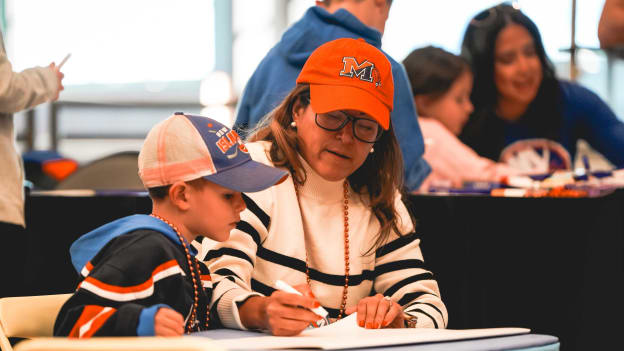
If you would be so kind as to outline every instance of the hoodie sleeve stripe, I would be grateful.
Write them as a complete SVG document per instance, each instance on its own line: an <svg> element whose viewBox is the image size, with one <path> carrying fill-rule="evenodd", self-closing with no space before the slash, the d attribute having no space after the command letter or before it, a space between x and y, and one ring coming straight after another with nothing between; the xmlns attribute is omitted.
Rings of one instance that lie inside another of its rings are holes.
<svg viewBox="0 0 624 351"><path fill-rule="evenodd" d="M90 261L85 264L81 271L81 275L84 277L87 277L93 268L93 266Z"/></svg>
<svg viewBox="0 0 624 351"><path fill-rule="evenodd" d="M184 275L184 273L177 263L178 262L174 259L160 265L152 272L152 276L142 283L137 285L126 287L113 285L102 282L92 277L88 277L80 283L79 288L89 291L101 297L115 301L128 301L150 297L153 293L155 282L173 275L179 274Z"/></svg>
<svg viewBox="0 0 624 351"><path fill-rule="evenodd" d="M91 336L97 332L103 324L107 321L110 316L116 312L116 309L110 307L106 307L94 305L88 305L84 307L83 311L68 336L71 338L86 338Z"/></svg>
<svg viewBox="0 0 624 351"><path fill-rule="evenodd" d="M213 287L211 276L208 274L201 274L200 277L200 279L204 288L209 289Z"/></svg>

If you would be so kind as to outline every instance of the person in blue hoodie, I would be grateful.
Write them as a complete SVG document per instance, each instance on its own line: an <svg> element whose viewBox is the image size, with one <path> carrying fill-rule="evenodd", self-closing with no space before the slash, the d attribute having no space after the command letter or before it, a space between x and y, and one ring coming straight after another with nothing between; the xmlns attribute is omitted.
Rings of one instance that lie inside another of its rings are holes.
<svg viewBox="0 0 624 351"><path fill-rule="evenodd" d="M380 50L382 36L392 0L325 0L316 2L317 6L311 7L300 20L292 25L283 35L280 41L268 53L258 66L245 87L238 108L234 128L244 137L271 111L278 105L295 86L295 81L305 62L312 52L322 44L340 38L361 38ZM420 129L408 79L402 65L385 53L391 63L394 80L394 108L391 115L392 124L403 156L405 176L405 186L408 191L415 191L431 171L430 167L422 157L424 150L423 138Z"/></svg>
<svg viewBox="0 0 624 351"><path fill-rule="evenodd" d="M197 251L189 244L200 235L219 241L228 240L231 231L240 220L240 212L246 208L241 192L253 192L263 190L287 178L287 172L252 161L236 132L209 118L177 113L153 127L146 139L139 155L139 174L152 199L153 210L151 215L133 215L116 220L80 237L70 248L72 263L80 275L81 280L73 296L63 305L55 322L54 335L81 338L96 336L174 336L220 326L219 316L212 305L212 290L228 289L229 280L213 285L207 266L195 258Z"/></svg>

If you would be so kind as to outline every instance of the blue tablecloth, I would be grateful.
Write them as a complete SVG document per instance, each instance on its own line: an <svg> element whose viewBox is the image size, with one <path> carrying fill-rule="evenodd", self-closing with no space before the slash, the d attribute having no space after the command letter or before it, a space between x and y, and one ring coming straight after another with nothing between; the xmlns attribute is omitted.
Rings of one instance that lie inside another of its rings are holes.
<svg viewBox="0 0 624 351"><path fill-rule="evenodd" d="M436 350L471 351L498 350L546 351L559 351L559 342L558 338L550 335L532 334L510 336L478 339L435 343L391 346L368 348L367 350L375 351L380 350L405 351L431 351ZM217 329L192 334L191 337L206 337L214 339L231 339L247 337L255 337L263 335L255 332L225 329ZM234 343L230 349L237 350Z"/></svg>

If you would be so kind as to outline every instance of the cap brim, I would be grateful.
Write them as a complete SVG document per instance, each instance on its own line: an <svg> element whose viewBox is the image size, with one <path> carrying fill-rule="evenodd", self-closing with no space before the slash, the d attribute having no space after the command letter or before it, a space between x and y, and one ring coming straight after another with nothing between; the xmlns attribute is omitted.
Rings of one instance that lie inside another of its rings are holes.
<svg viewBox="0 0 624 351"><path fill-rule="evenodd" d="M204 178L219 185L236 191L245 192L257 192L265 189L282 182L288 177L289 173L283 170L268 166L252 160L246 162L230 169L221 171L215 174L204 176Z"/></svg>
<svg viewBox="0 0 624 351"><path fill-rule="evenodd" d="M310 84L311 104L316 113L323 113L340 110L354 110L363 112L369 115L379 123L384 130L388 130L390 118L390 110L387 106L374 96L365 90L350 86Z"/></svg>

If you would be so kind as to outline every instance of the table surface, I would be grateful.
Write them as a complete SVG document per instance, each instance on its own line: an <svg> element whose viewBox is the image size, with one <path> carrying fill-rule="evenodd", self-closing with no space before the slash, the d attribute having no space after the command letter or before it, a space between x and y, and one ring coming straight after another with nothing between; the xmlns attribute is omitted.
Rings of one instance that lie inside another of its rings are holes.
<svg viewBox="0 0 624 351"><path fill-rule="evenodd" d="M411 350L418 351L450 350L465 351L498 350L524 350L539 351L543 350L554 351L559 350L559 346L558 338L548 335L530 334L509 336L447 342L391 346L367 348L366 350L380 350L405 351ZM224 339L234 339L248 337L255 337L266 335L256 332L227 329L218 329L190 334L194 337L206 337L217 340ZM237 350L235 344L229 349Z"/></svg>

